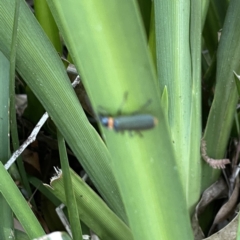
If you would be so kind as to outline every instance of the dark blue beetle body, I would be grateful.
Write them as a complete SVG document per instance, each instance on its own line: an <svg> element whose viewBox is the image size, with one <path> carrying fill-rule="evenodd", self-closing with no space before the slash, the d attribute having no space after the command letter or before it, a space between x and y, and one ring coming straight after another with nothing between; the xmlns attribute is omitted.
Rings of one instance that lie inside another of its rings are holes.
<svg viewBox="0 0 240 240"><path fill-rule="evenodd" d="M139 131L151 129L156 126L157 122L158 122L156 118L153 116L149 114L137 114L133 115L121 116L116 117L112 117L101 115L99 115L99 117L101 124L109 129L113 129L116 131L125 131L123 130L132 131Z"/></svg>

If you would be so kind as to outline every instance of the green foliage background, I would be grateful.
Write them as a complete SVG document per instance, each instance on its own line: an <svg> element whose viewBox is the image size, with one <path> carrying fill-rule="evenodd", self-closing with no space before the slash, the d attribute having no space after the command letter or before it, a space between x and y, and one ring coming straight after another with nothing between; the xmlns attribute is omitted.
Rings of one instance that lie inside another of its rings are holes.
<svg viewBox="0 0 240 240"><path fill-rule="evenodd" d="M58 129L59 148L63 151L60 156L64 186L58 193L49 190L46 194L50 199L51 193L67 205L74 239L81 239L81 233L73 229L79 229L79 219L103 239L193 239L190 218L202 191L219 177L220 171L211 169L200 157L200 144L202 133L208 147L208 155L214 158L223 158L231 132L238 97L233 72L239 72L239 44L240 24L238 11L240 4L237 0L206 1L192 0L185 1L109 0L90 1L86 0L44 0L34 2L37 20L23 0L1 0L0 5L0 56L1 111L0 134L1 140L0 157L1 161L0 170L1 211L7 210L0 231L3 240L14 232L13 225L12 210L18 219L31 240L44 234L41 227L3 166L10 154L10 144L8 133L10 121L5 107L10 105L9 98L15 94L12 86L14 75L9 80L8 72L13 73L15 68L34 95L49 114ZM63 40L82 80L96 115L99 114L99 106L103 107L111 117L116 115L127 91L128 98L122 108L122 115L130 115L139 111L150 114L158 119L158 124L150 130L141 132L142 138L138 134L120 133L101 127L102 139L90 124L72 88L64 66L58 54L61 50L61 39ZM63 136L106 203L90 189L84 190L83 196L91 199L90 210L78 199L72 202L70 196L76 196L82 183L81 179L73 180L66 157ZM212 104L201 110L202 92L201 84L202 76L211 76L203 79L208 84L215 82ZM9 173L17 178L25 179L25 188L29 182L19 159L18 168L14 165ZM217 31L222 28L220 43L216 42ZM150 99L151 103L145 109L140 108ZM100 219L108 215L109 225ZM79 213L77 218L72 214L77 208ZM207 115L206 120L202 121L202 111ZM216 63L216 72L212 66ZM122 237L119 232L126 234ZM207 49L207 54L202 53Z"/></svg>

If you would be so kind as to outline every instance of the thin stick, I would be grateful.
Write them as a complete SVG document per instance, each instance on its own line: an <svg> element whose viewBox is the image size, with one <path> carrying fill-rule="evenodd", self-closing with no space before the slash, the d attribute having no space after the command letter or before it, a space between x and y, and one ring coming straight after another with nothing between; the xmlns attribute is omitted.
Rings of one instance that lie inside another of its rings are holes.
<svg viewBox="0 0 240 240"><path fill-rule="evenodd" d="M217 169L224 169L226 164L229 164L230 162L230 160L228 159L216 159L210 158L207 154L207 149L206 142L203 138L201 141L201 151L202 157L212 168Z"/></svg>
<svg viewBox="0 0 240 240"><path fill-rule="evenodd" d="M5 169L8 170L10 167L16 160L20 155L27 147L30 144L36 140L37 135L44 124L48 118L49 116L47 112L41 117L41 118L35 127L30 135L24 143L13 153L11 157L5 165ZM73 80L72 86L75 87L80 83L80 79L79 74L74 81Z"/></svg>
<svg viewBox="0 0 240 240"><path fill-rule="evenodd" d="M72 237L72 233L69 222L68 221L68 220L63 211L63 209L65 206L63 203L59 205L55 210L58 216L65 228L69 235Z"/></svg>

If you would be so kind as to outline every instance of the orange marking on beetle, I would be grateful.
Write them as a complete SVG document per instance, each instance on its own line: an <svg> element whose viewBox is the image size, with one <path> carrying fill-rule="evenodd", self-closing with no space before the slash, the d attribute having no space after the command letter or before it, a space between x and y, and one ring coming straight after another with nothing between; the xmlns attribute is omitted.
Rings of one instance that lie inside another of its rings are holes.
<svg viewBox="0 0 240 240"><path fill-rule="evenodd" d="M114 127L114 119L111 117L109 117L108 120L108 126L106 126L110 129L113 129Z"/></svg>

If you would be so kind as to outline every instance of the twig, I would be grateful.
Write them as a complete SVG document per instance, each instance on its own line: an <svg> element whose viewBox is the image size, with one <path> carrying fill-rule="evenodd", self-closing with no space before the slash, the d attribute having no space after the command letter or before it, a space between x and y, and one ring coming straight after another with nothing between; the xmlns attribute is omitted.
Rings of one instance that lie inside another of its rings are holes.
<svg viewBox="0 0 240 240"><path fill-rule="evenodd" d="M212 168L217 169L224 169L226 164L229 164L230 162L230 160L228 159L216 159L210 158L207 154L207 149L206 142L203 138L201 141L201 153L202 157Z"/></svg>
<svg viewBox="0 0 240 240"><path fill-rule="evenodd" d="M19 148L19 149L14 152L11 157L5 165L5 169L8 170L10 167L16 160L20 155L27 147L30 144L36 140L36 137L42 127L48 118L49 116L47 112L41 117L41 118L35 127L30 135L27 139ZM74 87L80 83L80 79L79 74L73 82L72 85Z"/></svg>
<svg viewBox="0 0 240 240"><path fill-rule="evenodd" d="M65 206L63 203L59 205L55 210L58 216L65 228L69 235L72 237L72 234L69 222L68 221L68 220L63 211L63 209Z"/></svg>

